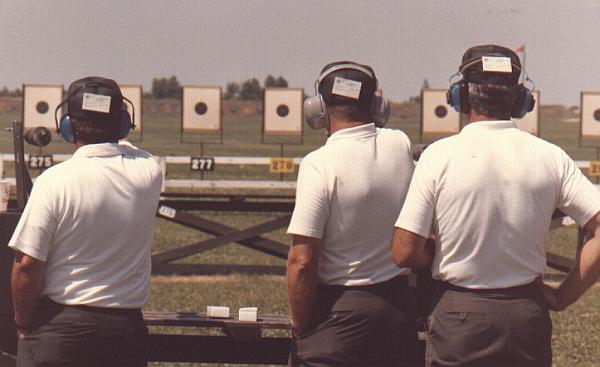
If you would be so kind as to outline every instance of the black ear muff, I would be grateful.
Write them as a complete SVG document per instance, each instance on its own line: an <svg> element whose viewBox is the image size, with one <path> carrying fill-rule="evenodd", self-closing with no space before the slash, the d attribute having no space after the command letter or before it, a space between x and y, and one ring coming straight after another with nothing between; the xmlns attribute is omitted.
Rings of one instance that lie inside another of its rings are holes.
<svg viewBox="0 0 600 367"><path fill-rule="evenodd" d="M518 84L517 89L516 97L511 116L511 117L516 118L523 118L527 113L532 111L535 105L535 99L530 89L525 87L523 84Z"/></svg>
<svg viewBox="0 0 600 367"><path fill-rule="evenodd" d="M133 129L133 126L131 117L129 113L125 108L121 112L121 119L118 138L120 139L124 139L128 135L129 131Z"/></svg>

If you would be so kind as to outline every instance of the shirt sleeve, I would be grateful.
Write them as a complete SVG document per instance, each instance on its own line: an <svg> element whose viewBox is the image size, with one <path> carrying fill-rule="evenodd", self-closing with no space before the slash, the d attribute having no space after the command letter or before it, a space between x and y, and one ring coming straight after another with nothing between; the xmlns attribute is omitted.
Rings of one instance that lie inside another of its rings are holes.
<svg viewBox="0 0 600 367"><path fill-rule="evenodd" d="M565 152L561 150L561 156L559 161L561 162L561 170L559 177L560 193L557 207L575 221L578 225L582 227L595 215L600 211L600 191L583 174L576 164Z"/></svg>
<svg viewBox="0 0 600 367"><path fill-rule="evenodd" d="M297 183L295 207L287 233L322 239L325 224L329 216L330 209L329 205L326 179L323 173L318 170L313 163L305 158L300 165Z"/></svg>
<svg viewBox="0 0 600 367"><path fill-rule="evenodd" d="M48 184L41 176L37 178L26 206L8 246L15 250L19 251L40 261L46 261L47 257L57 226L57 218L54 211L53 198L50 192Z"/></svg>
<svg viewBox="0 0 600 367"><path fill-rule="evenodd" d="M431 166L429 162L427 151L425 151L416 166L409 188L406 199L396 222L395 226L409 231L425 237L429 237L431 232L433 217L434 219L435 205L434 197L435 191L435 182Z"/></svg>

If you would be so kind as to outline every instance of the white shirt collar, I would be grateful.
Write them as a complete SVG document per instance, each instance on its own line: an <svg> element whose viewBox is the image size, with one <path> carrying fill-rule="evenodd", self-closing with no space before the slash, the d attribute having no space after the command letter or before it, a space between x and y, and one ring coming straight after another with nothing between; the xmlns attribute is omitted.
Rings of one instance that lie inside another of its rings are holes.
<svg viewBox="0 0 600 367"><path fill-rule="evenodd" d="M88 144L81 147L77 149L73 155L73 158L78 157L98 157L113 156L122 155L126 153L129 148L126 147L117 143L101 143L97 144Z"/></svg>
<svg viewBox="0 0 600 367"><path fill-rule="evenodd" d="M337 131L330 136L327 140L326 145L335 140L341 139L363 137L371 135L376 134L376 128L373 122L368 124L365 124L349 128L345 128Z"/></svg>
<svg viewBox="0 0 600 367"><path fill-rule="evenodd" d="M513 128L518 129L518 127L510 120L496 120L494 121L482 121L472 122L465 125L461 131L461 133L466 133L486 131L504 130Z"/></svg>

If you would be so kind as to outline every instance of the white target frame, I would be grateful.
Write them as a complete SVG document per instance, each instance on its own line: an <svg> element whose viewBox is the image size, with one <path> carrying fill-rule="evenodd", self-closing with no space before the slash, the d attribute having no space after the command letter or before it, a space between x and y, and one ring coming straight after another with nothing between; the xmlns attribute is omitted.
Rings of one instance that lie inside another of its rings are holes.
<svg viewBox="0 0 600 367"><path fill-rule="evenodd" d="M600 121L594 117L596 111L600 110L600 91L581 91L580 118L580 139L584 140L600 140Z"/></svg>
<svg viewBox="0 0 600 367"><path fill-rule="evenodd" d="M421 94L421 138L441 138L456 134L460 131L460 114L451 106L447 103L446 89L422 89ZM439 117L436 113L437 107L442 107L446 109L446 113L443 117Z"/></svg>
<svg viewBox="0 0 600 367"><path fill-rule="evenodd" d="M519 129L528 132L533 135L538 136L540 135L540 111L539 107L541 104L540 91L536 90L531 92L535 99L535 103L534 107L532 111L527 113L524 117L519 119L513 117L512 120Z"/></svg>
<svg viewBox="0 0 600 367"><path fill-rule="evenodd" d="M135 133L143 133L143 92L142 85L136 84L123 84L118 86L121 90L123 96L127 98L132 102L135 112L135 121L132 122L137 126L133 131ZM123 101L124 106L125 106L130 114L131 114L129 103Z"/></svg>
<svg viewBox="0 0 600 367"><path fill-rule="evenodd" d="M182 132L196 132L200 131L207 132L222 132L222 90L220 86L197 85L182 85L182 103L181 108L182 118L181 128ZM205 113L201 114L196 112L196 106L203 102L206 108Z"/></svg>
<svg viewBox="0 0 600 367"><path fill-rule="evenodd" d="M54 115L55 109L63 101L63 85L41 84L23 84L23 90L22 117L24 128L28 128L42 126L47 128L51 131L56 131L56 125ZM40 113L40 103L46 102L46 112ZM61 107L57 118L60 119L64 110Z"/></svg>
<svg viewBox="0 0 600 367"><path fill-rule="evenodd" d="M304 90L301 88L265 88L263 104L263 135L294 136L302 135L303 131L303 107ZM283 105L288 108L286 116L281 116L278 111L279 107Z"/></svg>

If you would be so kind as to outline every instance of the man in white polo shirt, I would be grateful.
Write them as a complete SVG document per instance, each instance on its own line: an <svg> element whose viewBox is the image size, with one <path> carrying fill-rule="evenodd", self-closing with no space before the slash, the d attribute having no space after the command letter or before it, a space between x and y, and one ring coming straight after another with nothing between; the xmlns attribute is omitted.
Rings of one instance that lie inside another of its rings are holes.
<svg viewBox="0 0 600 367"><path fill-rule="evenodd" d="M9 244L17 252L12 272L12 287L15 318L19 336L18 365L24 367L37 366L145 366L146 330L140 310L149 297L150 257L154 220L159 198L162 178L160 168L150 154L129 144L119 144L117 139L124 138L132 127L131 118L123 106L124 97L115 81L98 77L89 77L72 82L65 101L68 112L60 121L59 131L68 142L75 143L77 150L70 159L47 170L37 178L25 210Z"/></svg>
<svg viewBox="0 0 600 367"><path fill-rule="evenodd" d="M406 278L409 270L396 267L389 252L393 223L403 203L414 167L409 139L402 131L377 128L374 121L387 122L383 100L377 93L377 78L369 66L344 61L330 64L324 67L316 84L316 96L305 101L305 115L311 127L326 127L329 137L325 145L305 157L300 166L295 207L288 232L293 235L293 244L288 259L288 289L296 346L292 354L295 366L404 366L413 355L416 342L415 313Z"/></svg>
<svg viewBox="0 0 600 367"><path fill-rule="evenodd" d="M462 79L450 87L449 103L459 111L468 115L469 122L459 134L431 144L420 157L403 209L397 221L393 244L394 259L399 266L415 268L431 267L433 277L439 281L437 301L429 319L426 358L428 366L550 366L552 361L551 344L551 321L538 278L544 273L546 266L547 234L553 212L558 208L586 229L590 238L583 250L581 266L576 269L568 301L573 302L598 276L599 251L600 194L562 149L518 129L510 117L521 117L533 108L534 101L528 89L518 82L521 72L521 64L516 54L508 48L492 45L474 46L466 51L459 69ZM432 233L435 238L435 248L426 245L426 240Z"/></svg>

